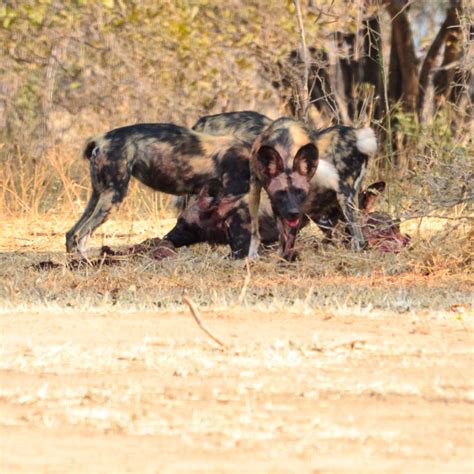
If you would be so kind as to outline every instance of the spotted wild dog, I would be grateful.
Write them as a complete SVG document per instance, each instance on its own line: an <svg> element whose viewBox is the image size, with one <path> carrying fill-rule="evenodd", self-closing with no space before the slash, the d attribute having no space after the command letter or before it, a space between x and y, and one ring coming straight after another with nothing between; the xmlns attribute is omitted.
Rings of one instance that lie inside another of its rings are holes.
<svg viewBox="0 0 474 474"><path fill-rule="evenodd" d="M313 139L319 150L322 157L319 164L318 169L311 183L311 192L306 205L306 212L310 217L326 234L331 232L332 227L337 220L333 215L337 215L339 220L345 221L351 237L351 243L354 250L359 251L365 247L366 241L360 228L358 206L357 199L366 170L369 157L377 151L377 143L374 131L371 127L359 129L346 126L338 125L323 130L313 131ZM327 218L332 215L332 220Z"/></svg>
<svg viewBox="0 0 474 474"><path fill-rule="evenodd" d="M225 193L229 195L239 195L248 191L249 181L249 159L250 147L235 137L211 136L172 124L138 124L115 129L97 137L88 140L82 154L90 163L90 172L92 187L92 193L86 208L79 220L66 235L66 251L70 252L77 248L81 253L86 238L108 218L113 207L122 202L127 193L129 182L132 176L154 190L176 195L197 194L208 179L218 177L222 180Z"/></svg>
<svg viewBox="0 0 474 474"><path fill-rule="evenodd" d="M265 128L269 126L272 120L264 115L254 111L243 111L239 112L231 112L223 113L201 117L192 127L193 130L213 135L233 135L245 142L252 144L255 139Z"/></svg>
<svg viewBox="0 0 474 474"><path fill-rule="evenodd" d="M313 140L312 131L303 123L290 118L280 118L275 121L260 134L253 144L250 159L250 174L249 209L251 220L251 241L249 251L249 258L256 257L260 241L259 222L258 218L261 192L262 187L268 195L278 226L280 245L280 255L287 260L291 261L295 259L294 245L302 217L305 212L306 203L310 192L310 184L318 166L319 156L318 149Z"/></svg>
<svg viewBox="0 0 474 474"><path fill-rule="evenodd" d="M375 153L377 149L377 143L375 135L371 128L357 129L353 127L339 125L324 129L312 131L313 139L319 150L319 165L311 182L311 192L306 211L326 235L331 234L331 223L336 223L339 219L349 223L349 232L352 237L352 245L355 250L360 250L365 244L365 240L358 224L356 200L366 169L369 156ZM254 139L268 127L271 122L269 118L253 112L258 119L251 125L254 116L248 112L235 112L227 114L221 114L205 117L206 132L213 134L220 134L233 133L237 137L252 142L251 133L256 133ZM233 124L244 123L245 137L240 135L242 129ZM331 214L337 215L337 219L330 219Z"/></svg>
<svg viewBox="0 0 474 474"><path fill-rule="evenodd" d="M235 258L244 258L248 253L251 233L248 194L240 196L225 196L222 190L222 185L217 179L213 179L204 185L199 195L192 200L187 207L180 212L175 227L163 238L177 247L187 246L203 242L214 244L228 244L231 249L231 256ZM398 252L409 243L410 238L401 234L399 225L386 213L375 211L374 205L385 188L385 182L378 182L372 184L359 193L359 203L361 214L360 225L369 248L374 248L383 252ZM259 226L262 244L267 247L273 244L279 239L277 224L267 194L263 192L259 209ZM350 235L344 227L347 226L343 219L341 210L332 223L331 241L334 242L347 239ZM300 229L310 221L304 215L300 225Z"/></svg>

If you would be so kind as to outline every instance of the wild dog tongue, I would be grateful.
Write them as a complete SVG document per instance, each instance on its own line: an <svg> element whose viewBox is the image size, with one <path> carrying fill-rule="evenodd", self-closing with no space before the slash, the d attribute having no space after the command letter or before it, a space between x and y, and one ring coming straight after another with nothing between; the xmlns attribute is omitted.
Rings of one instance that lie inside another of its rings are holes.
<svg viewBox="0 0 474 474"><path fill-rule="evenodd" d="M299 223L299 218L292 220L285 220L286 223L289 227L293 228L297 227Z"/></svg>

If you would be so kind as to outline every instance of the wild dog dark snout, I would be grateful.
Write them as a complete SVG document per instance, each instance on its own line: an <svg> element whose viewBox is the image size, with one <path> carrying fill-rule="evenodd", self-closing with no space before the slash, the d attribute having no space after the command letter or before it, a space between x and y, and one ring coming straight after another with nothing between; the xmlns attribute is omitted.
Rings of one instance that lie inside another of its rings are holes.
<svg viewBox="0 0 474 474"><path fill-rule="evenodd" d="M384 193L387 184L383 181L379 181L368 186L368 188L359 193L359 207L363 212L368 213L373 212L375 208L375 204L378 199L380 195Z"/></svg>

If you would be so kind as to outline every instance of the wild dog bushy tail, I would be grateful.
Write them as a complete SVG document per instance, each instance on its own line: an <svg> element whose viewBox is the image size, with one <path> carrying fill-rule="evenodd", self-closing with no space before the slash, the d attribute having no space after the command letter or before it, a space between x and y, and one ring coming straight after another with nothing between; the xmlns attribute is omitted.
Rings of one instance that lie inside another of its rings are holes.
<svg viewBox="0 0 474 474"><path fill-rule="evenodd" d="M356 143L357 149L362 153L367 155L371 155L376 153L377 149L377 141L374 130L370 127L366 127L368 128L363 128L356 131L357 142Z"/></svg>
<svg viewBox="0 0 474 474"><path fill-rule="evenodd" d="M94 137L87 140L86 144L85 144L83 149L82 156L85 159L90 160L92 156L94 151L98 146L98 139Z"/></svg>

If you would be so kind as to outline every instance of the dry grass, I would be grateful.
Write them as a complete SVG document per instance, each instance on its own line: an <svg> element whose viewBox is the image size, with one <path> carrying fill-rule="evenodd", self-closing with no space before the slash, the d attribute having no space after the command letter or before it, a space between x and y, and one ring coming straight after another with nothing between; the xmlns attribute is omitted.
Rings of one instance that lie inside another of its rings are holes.
<svg viewBox="0 0 474 474"><path fill-rule="evenodd" d="M304 230L300 243L301 259L293 265L280 261L275 252L270 252L251 265L249 274L244 261L232 261L227 258L228 248L212 248L205 244L179 250L177 258L158 261L145 257L124 258L119 265L70 270L65 267L47 271L39 271L31 266L42 260L66 262L64 251L64 234L74 220L51 215L46 219L5 219L0 242L0 271L4 283L0 288L1 305L9 308L34 305L69 306L81 308L112 307L143 309L182 309L182 297L185 293L200 305L219 308L234 307L304 311L316 308L349 307L369 307L403 311L422 308L445 309L453 305L468 303L471 279L470 240L468 222L444 220L411 223L412 246L398 254L384 254L374 250L357 255L347 249L319 245L318 232L314 225ZM174 225L174 218L155 220L124 220L122 213L101 227L90 243L92 250L104 244L126 247L150 237L160 236Z"/></svg>

